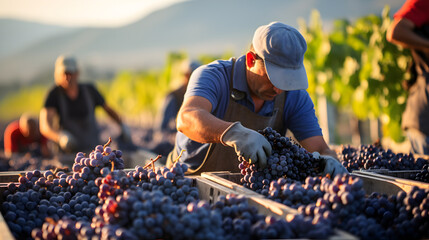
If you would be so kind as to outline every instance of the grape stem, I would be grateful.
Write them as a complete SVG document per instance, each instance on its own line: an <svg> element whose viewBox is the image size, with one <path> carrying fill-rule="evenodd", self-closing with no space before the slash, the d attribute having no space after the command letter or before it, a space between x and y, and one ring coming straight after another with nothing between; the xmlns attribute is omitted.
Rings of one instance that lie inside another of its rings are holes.
<svg viewBox="0 0 429 240"><path fill-rule="evenodd" d="M111 137L109 137L108 141L103 147L103 149L110 145L111 141L112 143Z"/></svg>
<svg viewBox="0 0 429 240"><path fill-rule="evenodd" d="M151 158L151 161L144 166L143 168L145 169L151 165L152 165L153 169L154 167L154 165L153 164L163 156L161 155L159 155L154 159Z"/></svg>
<svg viewBox="0 0 429 240"><path fill-rule="evenodd" d="M181 157L183 152L187 150L183 149L182 149L179 155L175 161L173 162L177 162Z"/></svg>

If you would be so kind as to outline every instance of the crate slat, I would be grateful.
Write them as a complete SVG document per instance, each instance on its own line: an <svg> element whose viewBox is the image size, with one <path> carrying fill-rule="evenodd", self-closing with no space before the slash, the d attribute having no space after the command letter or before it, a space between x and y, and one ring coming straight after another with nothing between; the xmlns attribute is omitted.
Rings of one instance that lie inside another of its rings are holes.
<svg viewBox="0 0 429 240"><path fill-rule="evenodd" d="M5 240L11 240L15 239L10 230L8 227L8 226L1 213L0 215L0 239Z"/></svg>
<svg viewBox="0 0 429 240"><path fill-rule="evenodd" d="M415 173L415 171L388 171L384 172L362 171L353 171L352 175L353 174L357 175L363 178L368 176L368 179L375 179L380 182L386 182L392 185L400 187L402 190L406 191L410 191L412 187L416 186L422 189L429 189L429 183L426 183L418 181L402 178L397 176L405 175L406 173L411 174L411 173Z"/></svg>
<svg viewBox="0 0 429 240"><path fill-rule="evenodd" d="M233 179L237 179L240 173L220 172L216 172L208 173L206 172L194 178L200 193L200 199L208 201L212 203L218 200L218 196L230 193L237 194L243 194L231 189L238 186L238 184L230 182L229 185L226 180L220 181L227 185L225 186L213 181L213 179L222 180L217 174L224 176L229 176ZM245 196L247 197L249 205L256 207L259 213L266 216L275 216L283 219L289 214L298 214L297 210L280 203L268 199L264 196L253 191L249 190L254 193ZM334 229L334 234L327 239L332 240L358 240L359 238L347 232L338 229Z"/></svg>

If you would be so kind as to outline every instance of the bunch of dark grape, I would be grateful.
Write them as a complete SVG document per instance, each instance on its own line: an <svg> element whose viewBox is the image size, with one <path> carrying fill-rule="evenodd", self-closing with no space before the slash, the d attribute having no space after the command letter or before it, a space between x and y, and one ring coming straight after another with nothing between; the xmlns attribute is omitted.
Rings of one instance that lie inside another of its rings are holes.
<svg viewBox="0 0 429 240"><path fill-rule="evenodd" d="M47 239L89 239L95 235L93 227L91 229L91 223L87 221L77 221L69 218L65 217L57 221L53 220L55 219L47 218L43 224L41 228L37 228L33 229L31 234L32 238L36 240ZM128 239L132 239L130 236Z"/></svg>
<svg viewBox="0 0 429 240"><path fill-rule="evenodd" d="M328 238L333 232L331 226L323 223L314 221L314 219L310 217L305 217L299 214L289 214L286 219L280 219L273 216L264 216L258 213L256 208L248 204L248 200L242 195L229 194L225 196L220 196L218 201L213 204L212 208L222 216L223 224L222 224L225 236L221 239L284 239L307 238Z"/></svg>
<svg viewBox="0 0 429 240"><path fill-rule="evenodd" d="M5 192L5 200L2 204L1 210L6 221L14 236L19 239L24 239L29 238L32 228L41 227L47 216L57 221L63 217L69 217L74 220L88 220L92 218L95 208L98 204L99 200L97 196L98 190L93 180L85 181L81 179L73 181L71 180L67 181L68 176L64 173L62 174L58 173L54 179L51 171L46 171L42 177L40 171L36 170L35 171L26 173L26 176L21 176L18 186L11 182Z"/></svg>
<svg viewBox="0 0 429 240"><path fill-rule="evenodd" d="M188 178L185 178L185 173L188 169L188 165L177 162L173 164L171 169L166 167L146 168L140 166L136 166L134 171L128 172L128 176L132 177L136 183L136 185L144 190L151 191L155 191L155 190L163 192L166 196L170 196L176 204L185 203L189 203L194 201L198 199L199 195L198 188L193 185L192 179Z"/></svg>
<svg viewBox="0 0 429 240"><path fill-rule="evenodd" d="M398 194L389 196L382 194L372 193L366 200L364 213L367 218L374 219L377 223L381 225L385 232L386 239L419 239L429 236L429 191L414 187L411 191L407 193L403 191L398 192Z"/></svg>
<svg viewBox="0 0 429 240"><path fill-rule="evenodd" d="M175 205L170 197L166 196L161 191L145 191L138 187L136 190L126 190L123 195L118 195L115 199L109 196L102 206L97 207L95 216L92 223L95 228L105 228L110 225L122 227L129 230L135 236L140 239L158 239L166 237L166 228L171 229L178 220L180 212L180 205Z"/></svg>
<svg viewBox="0 0 429 240"><path fill-rule="evenodd" d="M116 170L112 172L107 168L106 169L102 169L102 171L104 178L98 177L95 181L96 186L99 187L98 196L101 200L105 200L109 197L115 197L122 194L124 190L128 190L129 189L136 188L136 183L132 177L127 176L126 172L122 170Z"/></svg>
<svg viewBox="0 0 429 240"><path fill-rule="evenodd" d="M223 239L222 218L219 213L211 210L209 204L204 201L195 201L188 204L175 204L171 198L158 190L149 191L139 188L132 190L126 190L123 195L119 195L114 200L111 196L106 200L102 206L97 207L95 216L91 225L94 229L93 233L100 238L100 232L108 232L105 239L118 238L116 229L120 228L128 231L132 238L143 239Z"/></svg>
<svg viewBox="0 0 429 240"><path fill-rule="evenodd" d="M210 204L206 201L202 200L198 200L187 204L186 208L182 207L180 217L177 223L174 223L174 227L169 233L170 236L174 236L173 239L212 239L210 240L219 239L226 239L225 233L223 227L222 229L223 220L221 212L212 210Z"/></svg>
<svg viewBox="0 0 429 240"><path fill-rule="evenodd" d="M252 227L252 239L327 239L333 234L333 229L330 225L313 218L304 216L300 214L288 214L286 219L277 219L272 216L266 216L265 219L257 221Z"/></svg>
<svg viewBox="0 0 429 240"><path fill-rule="evenodd" d="M248 205L247 199L241 195L229 194L225 196L219 196L219 200L213 204L213 208L216 213L220 214L221 218L223 222L222 227L225 233L225 239L251 239L251 226L259 220L263 219L262 215L258 214L257 209Z"/></svg>
<svg viewBox="0 0 429 240"><path fill-rule="evenodd" d="M361 145L359 150L350 146L343 146L339 158L344 167L346 167L348 171L364 169L366 170L375 169L402 170L420 170L426 162L423 158L419 158L415 159L413 154L405 154L401 153L395 154L390 149L384 150L381 146L371 145Z"/></svg>
<svg viewBox="0 0 429 240"><path fill-rule="evenodd" d="M423 182L428 183L429 183L429 164L425 164L421 170L420 171L414 175L414 174L411 175L409 179Z"/></svg>
<svg viewBox="0 0 429 240"><path fill-rule="evenodd" d="M84 153L80 152L77 153L72 167L73 173L73 178L81 178L84 180L95 180L96 178L106 174L110 170L116 169L120 170L124 169L124 161L122 158L122 150L112 150L112 148L108 146L110 143L110 138L109 141L105 146L97 145L93 151L86 158Z"/></svg>
<svg viewBox="0 0 429 240"><path fill-rule="evenodd" d="M346 231L354 235L359 237L360 239L377 240L384 240L393 239L387 237L385 229L373 218L368 217L363 214L360 214L356 217L347 219L342 223L341 228Z"/></svg>
<svg viewBox="0 0 429 240"><path fill-rule="evenodd" d="M318 198L316 202L305 205L299 205L298 211L308 216L312 216L316 222L322 223L329 226L339 228L349 232L363 239L385 239L385 232L383 228L375 219L368 217L363 214L365 209L365 193L363 189L362 179L345 174L336 176L333 180L326 177L318 179L307 178L308 183L305 185L313 186L313 190L323 196Z"/></svg>
<svg viewBox="0 0 429 240"><path fill-rule="evenodd" d="M341 224L349 219L358 216L363 211L365 192L363 189L363 182L360 178L351 176L347 174L338 175L332 180L325 177L321 179L320 186L320 191L323 192L323 196L317 199L316 203L312 203L305 206L299 206L298 211L307 215L322 218L332 222L336 226L341 226Z"/></svg>
<svg viewBox="0 0 429 240"><path fill-rule="evenodd" d="M102 176L101 173L105 170L111 168L121 167L121 150L112 151L108 146L103 147L99 144L91 154L89 158L85 158L83 153L77 153L72 174L67 174L63 171L53 171L49 170L42 172L38 170L29 171L19 177L18 184L14 183L9 183L7 188L2 195L4 201L1 206L1 211L13 235L19 239L25 239L30 238L32 229L41 227L46 217L50 217L53 221L57 221L64 217L68 218L75 221L88 221L92 219L95 209L99 204L100 199L97 197L99 189L95 182L96 178ZM99 158L99 152L103 157ZM106 162L101 161L105 157Z"/></svg>
<svg viewBox="0 0 429 240"><path fill-rule="evenodd" d="M321 172L320 167L320 161L318 158L314 158L312 153L307 152L306 150L295 143L290 138L282 136L270 127L257 131L269 140L272 147L272 154L267 160L267 166L265 169L261 169L254 164L250 164L243 160L239 165L239 167L243 176L241 183L247 188L249 188L259 193L264 189L268 189L271 181L275 181L280 178L285 178L291 180L304 181L309 176L313 177L317 175Z"/></svg>
<svg viewBox="0 0 429 240"><path fill-rule="evenodd" d="M317 199L323 196L324 192L320 190L321 179L317 177L308 177L303 185L301 182L288 183L285 178L280 178L276 181L272 181L270 185L269 191L265 193L265 189L261 192L270 199L283 204L291 207L297 209L301 206L305 206L311 203L316 203Z"/></svg>

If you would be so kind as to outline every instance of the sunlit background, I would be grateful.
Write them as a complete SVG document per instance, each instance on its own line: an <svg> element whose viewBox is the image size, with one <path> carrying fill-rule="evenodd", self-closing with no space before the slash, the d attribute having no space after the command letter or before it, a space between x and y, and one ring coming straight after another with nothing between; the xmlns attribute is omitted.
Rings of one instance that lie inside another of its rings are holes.
<svg viewBox="0 0 429 240"><path fill-rule="evenodd" d="M298 28L307 40L308 46L305 62L310 85L308 90L315 102L319 119L325 135L331 144L356 143L369 143L384 137L401 143L404 139L400 126L400 118L406 96L400 85L405 73L408 57L407 53L385 41L385 31L393 15L403 4L403 0L285 0L265 1L256 0L218 1L202 0L189 1L179 0L66 0L16 0L12 1L0 0L0 125L2 134L5 125L27 111L37 115L43 104L46 94L54 83L53 76L54 62L57 56L63 53L76 55L81 69L80 81L94 83L113 107L123 116L129 125L139 128L151 128L164 95L177 84L180 61L187 58L197 59L205 63L221 58L237 57L245 52L256 27L275 21L280 21ZM101 121L106 117L99 111Z"/></svg>

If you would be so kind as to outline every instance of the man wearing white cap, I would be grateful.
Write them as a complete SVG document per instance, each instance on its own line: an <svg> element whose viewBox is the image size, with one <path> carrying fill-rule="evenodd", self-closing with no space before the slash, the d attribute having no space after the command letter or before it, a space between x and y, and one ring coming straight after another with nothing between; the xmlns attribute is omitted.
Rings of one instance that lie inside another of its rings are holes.
<svg viewBox="0 0 429 240"><path fill-rule="evenodd" d="M330 149L324 140L315 113L314 106L306 90L308 82L303 62L304 54L307 48L306 42L302 35L293 27L277 22L273 22L267 25L261 26L255 31L250 51L237 59L219 60L198 68L192 75L186 92L184 101L177 118L177 126L178 132L175 147L168 157L168 166L177 158L178 154L183 152L179 161L188 164L189 168L188 174L196 174L206 171L219 171L223 170L238 172L237 155L264 168L272 151L270 143L257 130L271 127L284 135L287 129L291 130L298 141L308 152L319 152L327 163L324 172L332 175L348 172L336 158L335 152Z"/></svg>
<svg viewBox="0 0 429 240"><path fill-rule="evenodd" d="M130 133L127 127L122 121L117 113L107 104L102 96L92 84L86 84L78 83L78 79L79 71L77 63L74 57L61 55L56 59L54 76L56 85L49 92L43 108L40 113L40 129L42 134L59 145L60 149L64 152L86 151L92 149L97 145L101 143L99 137L99 130L94 111L97 106L101 106L112 119L121 127L123 139L130 142Z"/></svg>

